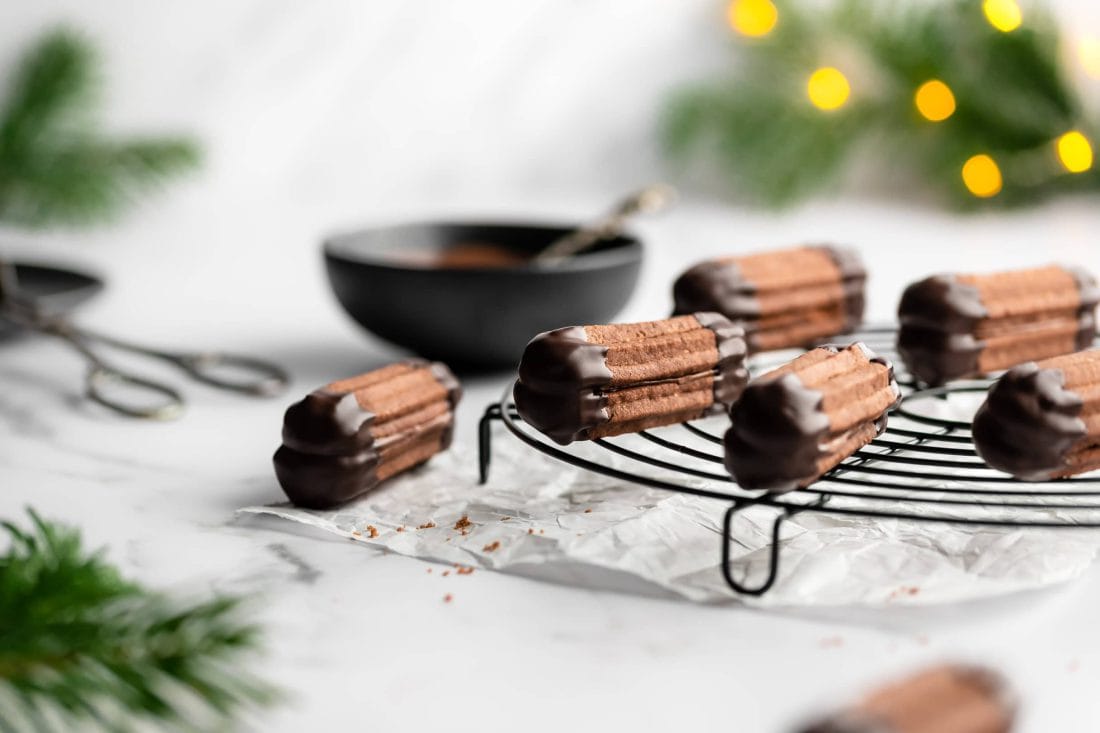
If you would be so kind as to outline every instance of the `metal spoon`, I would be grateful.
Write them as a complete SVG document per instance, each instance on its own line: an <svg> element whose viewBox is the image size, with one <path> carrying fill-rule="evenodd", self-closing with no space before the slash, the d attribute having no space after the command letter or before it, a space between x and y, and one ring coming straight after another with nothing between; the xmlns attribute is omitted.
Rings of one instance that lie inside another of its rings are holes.
<svg viewBox="0 0 1100 733"><path fill-rule="evenodd" d="M667 184L657 183L646 187L622 200L615 208L603 217L568 234L554 241L532 258L534 262L549 264L556 263L588 249L602 241L620 236L625 219L640 213L649 214L669 208L678 198L677 190Z"/></svg>

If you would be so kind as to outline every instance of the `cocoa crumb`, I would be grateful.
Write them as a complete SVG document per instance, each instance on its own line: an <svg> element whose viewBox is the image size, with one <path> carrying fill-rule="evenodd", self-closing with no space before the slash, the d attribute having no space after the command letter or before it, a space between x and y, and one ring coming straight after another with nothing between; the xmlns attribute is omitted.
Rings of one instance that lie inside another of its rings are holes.
<svg viewBox="0 0 1100 733"><path fill-rule="evenodd" d="M377 538L379 533L376 527L372 525L367 525L366 529L369 534L369 538Z"/></svg>
<svg viewBox="0 0 1100 733"><path fill-rule="evenodd" d="M472 522L469 519L467 515L465 515L455 522L454 529L458 530L462 530L472 526Z"/></svg>
<svg viewBox="0 0 1100 733"><path fill-rule="evenodd" d="M444 595L443 600L446 603L451 603L453 599L453 595L449 593Z"/></svg>
<svg viewBox="0 0 1100 733"><path fill-rule="evenodd" d="M430 567L428 567L426 571L427 573L431 574L433 571L434 570Z"/></svg>
<svg viewBox="0 0 1100 733"><path fill-rule="evenodd" d="M404 526L400 526L396 528L396 532L403 532L405 531L405 527Z"/></svg>
<svg viewBox="0 0 1100 733"><path fill-rule="evenodd" d="M497 550L501 545L500 541L494 541L494 542L487 544L483 547L483 552L493 552Z"/></svg>
<svg viewBox="0 0 1100 733"><path fill-rule="evenodd" d="M468 535L468 531L464 529L459 533L463 536L464 536Z"/></svg>
<svg viewBox="0 0 1100 733"><path fill-rule="evenodd" d="M458 575L468 575L473 573L475 568L471 566L466 567L458 567L457 571L456 571Z"/></svg>
<svg viewBox="0 0 1100 733"><path fill-rule="evenodd" d="M529 528L527 531L528 535L533 535L535 532L533 528Z"/></svg>
<svg viewBox="0 0 1100 733"><path fill-rule="evenodd" d="M420 530L434 528L438 525L433 521L429 521L425 523L418 526L417 529Z"/></svg>
<svg viewBox="0 0 1100 733"><path fill-rule="evenodd" d="M539 532L540 536L542 534L545 534L545 530L544 529L540 529Z"/></svg>
<svg viewBox="0 0 1100 733"><path fill-rule="evenodd" d="M501 517L500 521L508 521L512 518L511 517L505 516L503 517Z"/></svg>
<svg viewBox="0 0 1100 733"><path fill-rule="evenodd" d="M449 576L450 575L450 571L448 570L442 572L442 576L445 577Z"/></svg>
<svg viewBox="0 0 1100 733"><path fill-rule="evenodd" d="M584 513L592 513L592 508L586 508L584 511Z"/></svg>

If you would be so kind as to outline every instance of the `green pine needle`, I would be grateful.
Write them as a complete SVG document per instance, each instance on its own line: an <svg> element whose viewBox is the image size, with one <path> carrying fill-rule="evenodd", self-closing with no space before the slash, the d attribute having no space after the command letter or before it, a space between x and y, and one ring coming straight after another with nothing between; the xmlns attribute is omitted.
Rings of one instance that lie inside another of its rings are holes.
<svg viewBox="0 0 1100 733"><path fill-rule="evenodd" d="M97 109L99 98L98 57L87 39L63 27L47 34L27 53L16 72L8 94L0 110L0 221L31 227L58 224L80 225L110 220L150 188L199 164L198 146L187 138L171 138L115 141L99 135Z"/></svg>
<svg viewBox="0 0 1100 733"><path fill-rule="evenodd" d="M996 30L984 19L980 0L941 0L923 4L883 3L876 0L835 0L822 6L793 0L774 0L780 21L769 36L738 41L736 65L727 79L683 90L670 100L663 121L663 138L668 154L682 165L722 178L730 189L769 205L785 205L827 189L843 177L854 157L875 162L885 182L924 186L960 207L1022 204L1067 191L1100 191L1100 167L1075 175L1062 170L1055 154L1055 140L1067 131L1081 130L1097 144L1100 120L1090 119L1062 61L1062 42L1056 24L1038 8L1028 5L1023 26L1007 34ZM806 96L806 81L815 68L838 65L852 80L852 96L842 108L825 112L812 106ZM992 156L1003 173L1003 189L991 199L977 199L967 191L960 176L964 162L978 153ZM932 122L919 116L912 100L917 87L934 78L950 86L958 107L946 121Z"/></svg>
<svg viewBox="0 0 1100 733"><path fill-rule="evenodd" d="M25 530L9 522L2 523L12 542L0 563L0 732L85 730L119 732L153 724L159 729L185 731L211 730L229 726L244 708L273 701L274 690L239 668L242 660L259 646L259 628L240 620L240 599L224 597L188 605L172 600L124 579L100 552L85 552L77 530L44 521L31 511L31 527Z"/></svg>

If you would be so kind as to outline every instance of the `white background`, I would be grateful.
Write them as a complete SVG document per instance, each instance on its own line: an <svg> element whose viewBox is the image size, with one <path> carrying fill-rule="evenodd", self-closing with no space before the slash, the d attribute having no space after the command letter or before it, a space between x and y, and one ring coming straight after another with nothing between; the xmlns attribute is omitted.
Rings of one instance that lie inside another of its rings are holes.
<svg viewBox="0 0 1100 733"><path fill-rule="evenodd" d="M657 113L669 88L722 68L727 54L722 6L710 0L481 0L474 2L5 2L0 8L0 68L7 69L20 47L53 21L68 20L102 44L109 83L107 124L112 131L192 130L204 140L206 167L114 228L14 239L15 252L80 260L106 274L113 287L84 314L84 322L168 345L231 347L280 359L294 370L296 394L394 355L347 324L327 294L316 247L323 233L350 225L451 213L586 217L622 192L664 174L654 142ZM486 573L443 579L420 563L269 524L231 524L233 508L281 498L268 464L284 404L244 402L192 387L193 409L182 422L164 426L132 425L76 405L80 363L55 344L26 341L0 351L0 515L16 516L26 504L84 527L91 543L106 544L127 572L160 587L257 593L273 639L264 672L296 692L286 705L254 723L262 730L595 729L654 728L780 730L897 672L931 661L958 658L993 664L1008 673L1024 696L1024 731L1085 731L1100 728L1100 632L1095 622L1100 573L1056 592L924 611L759 612L572 589ZM850 193L777 215L690 197L678 212L638 226L650 249L642 284L624 317L658 317L667 312L669 276L695 258L813 239L845 242L860 248L871 271L871 316L888 319L903 283L934 270L1021 266L1060 258L1100 269L1100 216L1095 199L1064 200L1023 212L963 217L923 206ZM459 438L469 444L476 415L504 380L490 377L470 383ZM1100 6L1080 0L1058 3L1058 12L1077 29L1100 34ZM313 571L288 562L287 551Z"/></svg>

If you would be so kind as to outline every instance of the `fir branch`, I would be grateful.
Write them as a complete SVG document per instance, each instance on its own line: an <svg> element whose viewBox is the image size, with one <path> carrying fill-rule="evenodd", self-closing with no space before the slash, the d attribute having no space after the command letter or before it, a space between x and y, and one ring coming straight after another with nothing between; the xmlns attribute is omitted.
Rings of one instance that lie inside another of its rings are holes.
<svg viewBox="0 0 1100 733"><path fill-rule="evenodd" d="M244 656L258 648L259 628L239 620L241 600L226 597L185 605L125 580L100 552L86 553L77 530L46 522L32 512L29 531L10 523L2 523L12 542L0 565L0 732L69 730L128 731L154 722L161 729L185 731L209 730L230 724L245 707L273 701L273 689L237 668Z"/></svg>
<svg viewBox="0 0 1100 733"><path fill-rule="evenodd" d="M941 0L925 4L883 3L872 0L834 0L823 7L793 0L774 0L781 19L771 34L739 42L737 63L730 78L681 91L670 100L663 121L661 137L672 160L721 175L732 189L768 204L785 205L827 188L839 179L858 150L870 151L863 157L882 161L882 177L922 183L959 206L1022 204L1064 191L1100 191L1100 170L1069 175L1054 158L1055 139L1073 129L1096 138L1100 121L1089 119L1061 61L1061 39L1053 19L1030 5L1023 26L1007 34L996 30L985 20L978 0ZM835 65L855 69L852 97L840 110L818 110L806 99L806 81L815 67ZM978 200L966 190L960 175L963 164L974 154L991 154L1003 171L1003 188L994 198ZM931 122L919 116L913 101L916 88L930 79L943 80L952 91L958 108L943 122Z"/></svg>
<svg viewBox="0 0 1100 733"><path fill-rule="evenodd" d="M170 138L114 141L100 136L96 106L99 100L98 58L92 45L81 36L63 27L47 34L24 56L0 113L0 220L27 226L44 226L52 224L87 224L111 220L149 188L197 165L199 158L198 146L187 138Z"/></svg>

